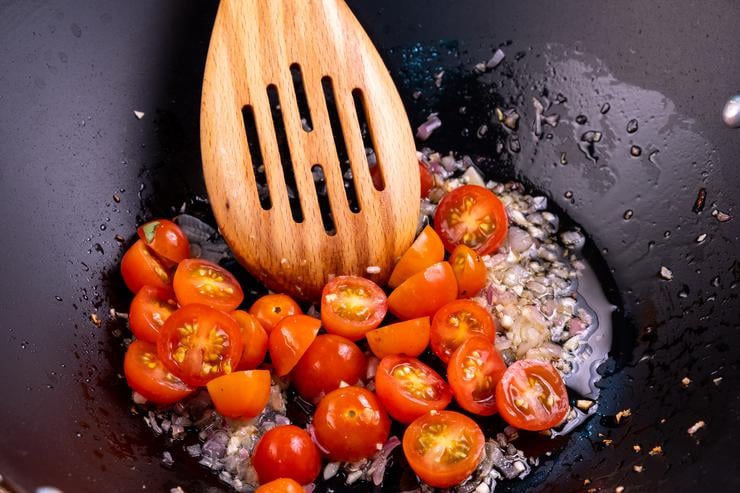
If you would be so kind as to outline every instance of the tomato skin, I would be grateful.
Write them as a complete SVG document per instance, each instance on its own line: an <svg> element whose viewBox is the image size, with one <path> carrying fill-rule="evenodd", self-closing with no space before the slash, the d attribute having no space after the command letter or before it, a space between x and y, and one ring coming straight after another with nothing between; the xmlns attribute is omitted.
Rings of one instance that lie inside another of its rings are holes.
<svg viewBox="0 0 740 493"><path fill-rule="evenodd" d="M222 311L231 311L237 308L244 298L243 290L236 278L226 269L212 262L202 259L186 259L179 263L174 276L174 290L178 300L182 306L193 304L203 304Z"/></svg>
<svg viewBox="0 0 740 493"><path fill-rule="evenodd" d="M388 284L389 287L395 288L408 278L415 274L423 271L428 267L443 260L445 251L441 240L438 235L431 226L426 226L414 241L407 251L401 257L396 264L391 274Z"/></svg>
<svg viewBox="0 0 740 493"><path fill-rule="evenodd" d="M171 221L164 219L157 219L148 222L139 227L137 231L139 238L162 259L172 264L176 264L189 257L190 252L188 239L178 225Z"/></svg>
<svg viewBox="0 0 740 493"><path fill-rule="evenodd" d="M443 362L448 363L453 352L464 342L471 337L477 335L484 335L489 341L493 342L496 331L495 324L490 313L478 303L470 300L457 300L445 305L437 311L433 318L430 336L430 345L432 350Z"/></svg>
<svg viewBox="0 0 740 493"><path fill-rule="evenodd" d="M268 333L284 318L288 316L301 314L303 313L297 302L287 295L283 294L267 294L257 299L249 309L249 313L257 319Z"/></svg>
<svg viewBox="0 0 740 493"><path fill-rule="evenodd" d="M256 416L265 408L270 396L271 377L269 370L249 370L234 372L215 378L207 383L208 392L216 409L221 415L232 418L251 418Z"/></svg>
<svg viewBox="0 0 740 493"><path fill-rule="evenodd" d="M420 160L419 164L420 180L420 192L421 198L427 198L434 184L434 177L424 164Z"/></svg>
<svg viewBox="0 0 740 493"><path fill-rule="evenodd" d="M305 315L293 315L282 319L269 334L268 348L277 376L285 376L292 370L316 338L321 322L315 318Z"/></svg>
<svg viewBox="0 0 740 493"><path fill-rule="evenodd" d="M124 373L129 387L143 396L149 401L162 405L169 405L178 402L192 393L196 390L189 386L167 370L162 362L157 356L156 346L141 340L135 340L128 347L124 360Z"/></svg>
<svg viewBox="0 0 740 493"><path fill-rule="evenodd" d="M485 255L493 252L502 244L508 234L508 219L504 205L498 197L486 188L475 185L464 185L446 194L440 202L435 213L434 226L448 252L452 252L458 244L465 244L474 250L480 255ZM474 230L469 228L474 224ZM486 225L484 230L480 225Z"/></svg>
<svg viewBox="0 0 740 493"><path fill-rule="evenodd" d="M508 423L517 428L532 431L541 431L557 425L563 421L567 415L570 407L566 387L558 371L549 363L536 360L518 360L508 367L496 388L496 399L501 417ZM537 387L533 388L531 383L532 379L537 383ZM521 406L517 401L524 403L526 407Z"/></svg>
<svg viewBox="0 0 740 493"><path fill-rule="evenodd" d="M367 389L356 387L343 387L328 393L319 403L314 413L313 424L317 441L328 453L329 459L333 461L353 462L373 456L388 439L391 423L386 412L375 395Z"/></svg>
<svg viewBox="0 0 740 493"><path fill-rule="evenodd" d="M327 332L340 335L354 341L362 339L368 331L377 328L387 313L387 298L382 289L370 280L357 276L337 276L325 285L322 292L321 301L321 318L323 325Z"/></svg>
<svg viewBox="0 0 740 493"><path fill-rule="evenodd" d="M342 382L353 385L362 380L367 372L367 359L362 351L355 343L344 337L333 334L325 334L317 336L292 371L292 382L300 395L309 401L313 401L325 394L338 388Z"/></svg>
<svg viewBox="0 0 740 493"><path fill-rule="evenodd" d="M392 324L370 331L365 335L369 346L373 353L379 358L394 354L403 354L414 357L418 356L425 350L429 343L430 333L430 317L423 317L415 319L409 320Z"/></svg>
<svg viewBox="0 0 740 493"><path fill-rule="evenodd" d="M171 289L172 279L165 266L146 246L142 240L137 240L125 253L121 261L121 271L124 282L131 292L136 293L144 286L148 285L162 289Z"/></svg>
<svg viewBox="0 0 740 493"><path fill-rule="evenodd" d="M251 370L256 368L264 362L267 353L268 343L268 334L256 318L241 310L236 310L230 313L230 314L240 327L243 345L243 351L239 362L236 368L238 370Z"/></svg>
<svg viewBox="0 0 740 493"><path fill-rule="evenodd" d="M462 414L451 411L431 411L418 418L407 427L402 442L404 453L411 468L428 485L438 488L448 488L457 485L467 478L479 465L483 454L485 438L480 428L473 420ZM461 456L455 460L445 459L445 452L454 445Z"/></svg>
<svg viewBox="0 0 740 493"><path fill-rule="evenodd" d="M293 425L281 425L271 429L265 433L255 447L252 457L252 463L256 471L260 483L264 484L282 478L289 478L300 484L309 484L317 478L321 468L321 458L319 450L305 430Z"/></svg>
<svg viewBox="0 0 740 493"><path fill-rule="evenodd" d="M452 400L452 394L450 388L443 378L432 369L417 359L405 356L391 355L383 358L379 364L375 378L376 392L379 399L391 416L401 423L408 424L428 411L445 409Z"/></svg>
<svg viewBox="0 0 740 493"><path fill-rule="evenodd" d="M293 479L287 478L278 478L257 488L254 493L305 493L305 491L301 485Z"/></svg>
<svg viewBox="0 0 740 493"><path fill-rule="evenodd" d="M487 278L487 269L480 255L470 248L465 245L458 245L453 251L450 257L449 261L454 271L458 287L458 296L461 298L466 298L474 296L485 286Z"/></svg>
<svg viewBox="0 0 740 493"><path fill-rule="evenodd" d="M444 305L456 299L457 295L457 285L451 265L446 262L438 262L407 279L392 292L388 299L389 310L397 317L402 320L431 316Z"/></svg>
<svg viewBox="0 0 740 493"><path fill-rule="evenodd" d="M162 326L166 320L178 307L176 302L174 293L169 289L164 289L147 285L142 287L136 294L133 299L129 311L129 325L134 335L138 339L154 344L156 344Z"/></svg>
<svg viewBox="0 0 740 493"><path fill-rule="evenodd" d="M485 336L474 336L465 341L453 352L449 362L447 371L448 381L457 402L466 411L483 416L489 416L495 414L498 408L495 398L496 387L506 370L506 365L493 344Z"/></svg>

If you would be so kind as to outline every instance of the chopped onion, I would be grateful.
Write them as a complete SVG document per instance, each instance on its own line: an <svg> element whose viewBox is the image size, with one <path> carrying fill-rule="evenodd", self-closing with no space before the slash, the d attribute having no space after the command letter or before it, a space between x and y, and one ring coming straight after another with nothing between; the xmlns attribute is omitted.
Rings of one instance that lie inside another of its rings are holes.
<svg viewBox="0 0 740 493"><path fill-rule="evenodd" d="M424 141L428 139L434 131L442 126L442 123L436 113L433 113L428 116L426 121L420 125L417 129L416 136L419 140Z"/></svg>

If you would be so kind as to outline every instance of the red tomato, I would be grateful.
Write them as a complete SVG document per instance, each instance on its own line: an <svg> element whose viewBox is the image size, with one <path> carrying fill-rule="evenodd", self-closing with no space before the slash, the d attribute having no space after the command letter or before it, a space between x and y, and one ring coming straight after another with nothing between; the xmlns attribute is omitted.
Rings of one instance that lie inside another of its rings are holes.
<svg viewBox="0 0 740 493"><path fill-rule="evenodd" d="M421 198L428 197L430 191L434 184L434 178L432 174L422 162L419 162L420 182L420 192Z"/></svg>
<svg viewBox="0 0 740 493"><path fill-rule="evenodd" d="M479 254L465 245L458 245L453 251L450 257L449 261L453 269L457 281L459 297L464 298L475 296L486 284L487 274L487 270L485 265Z"/></svg>
<svg viewBox="0 0 740 493"><path fill-rule="evenodd" d="M151 286L143 286L134 297L131 304L129 312L129 325L136 338L145 341L156 344L161 328L170 315L177 309L177 305L174 293L169 289L164 289Z"/></svg>
<svg viewBox="0 0 740 493"><path fill-rule="evenodd" d="M305 493L305 491L301 485L294 480L289 478L279 478L263 485L258 488L254 493Z"/></svg>
<svg viewBox="0 0 740 493"><path fill-rule="evenodd" d="M201 259L186 259L179 263L174 276L174 288L177 298L181 305L198 304L204 304L223 311L231 311L238 307L243 300L244 296L241 286L235 277L226 269L212 262Z"/></svg>
<svg viewBox="0 0 740 493"><path fill-rule="evenodd" d="M536 360L520 360L513 363L506 371L496 387L496 399L501 417L512 426L521 429L533 431L538 431L547 429L557 425L564 420L569 410L568 394L563 381L559 373L551 364Z"/></svg>
<svg viewBox="0 0 740 493"><path fill-rule="evenodd" d="M496 386L506 370L506 365L498 352L488 338L481 336L474 336L462 343L452 354L447 371L448 381L457 402L464 409L472 413L484 416L489 416L495 414L497 410L495 396Z"/></svg>
<svg viewBox="0 0 740 493"><path fill-rule="evenodd" d="M321 322L315 318L305 315L292 315L281 320L270 333L268 344L270 356L277 375L282 376L287 375L295 366L316 338Z"/></svg>
<svg viewBox="0 0 740 493"><path fill-rule="evenodd" d="M430 345L433 352L444 362L448 363L451 355L461 344L471 337L477 335L484 335L489 341L493 342L496 330L492 316L488 311L476 302L469 300L457 300L443 306L433 317L430 338Z"/></svg>
<svg viewBox="0 0 740 493"><path fill-rule="evenodd" d="M121 261L121 271L124 282L131 292L136 293L145 285L148 285L163 289L171 289L172 280L163 263L148 248L142 240L137 240L126 252Z"/></svg>
<svg viewBox="0 0 740 493"><path fill-rule="evenodd" d="M504 205L492 192L483 187L472 185L464 185L446 194L439 203L434 219L435 229L439 234L448 252L452 252L457 245L464 244L471 248L481 255L489 254L497 249L505 239L508 231L508 220Z"/></svg>
<svg viewBox="0 0 740 493"><path fill-rule="evenodd" d="M171 315L162 328L157 345L157 353L168 369L192 386L203 386L212 379L231 372L239 362L242 352L242 342L239 326L231 316L205 305L193 304L182 307Z"/></svg>
<svg viewBox="0 0 740 493"><path fill-rule="evenodd" d="M252 464L256 471L260 483L266 483L281 478L290 478L300 484L310 484L317 478L321 468L321 459L319 450L305 430L293 425L282 425L274 428L265 433L255 447L252 457Z"/></svg>
<svg viewBox="0 0 740 493"><path fill-rule="evenodd" d="M429 316L391 324L371 331L366 334L369 347L378 358L382 358L388 355L395 354L405 354L413 357L417 357L425 350L429 343L430 333L430 321Z"/></svg>
<svg viewBox="0 0 740 493"><path fill-rule="evenodd" d="M218 377L208 382L206 387L216 409L221 415L232 418L251 418L260 414L265 407L270 397L271 376L269 370L251 370L247 371L239 371Z"/></svg>
<svg viewBox="0 0 740 493"><path fill-rule="evenodd" d="M173 264L176 264L189 257L190 252L189 247L189 241L178 225L171 221L164 219L158 219L146 223L138 228L137 231L139 238L161 258Z"/></svg>
<svg viewBox="0 0 740 493"><path fill-rule="evenodd" d="M413 275L423 271L428 267L444 259L444 247L438 235L431 226L426 226L408 249L401 257L394 267L388 282L389 287L394 288Z"/></svg>
<svg viewBox="0 0 740 493"><path fill-rule="evenodd" d="M483 455L485 437L479 426L471 419L464 415L453 411L431 411L418 418L408 426L404 434L402 444L404 453L411 468L425 483L437 488L448 488L457 485L467 478L478 466Z"/></svg>
<svg viewBox="0 0 740 493"><path fill-rule="evenodd" d="M330 334L324 334L317 337L300 359L292 372L292 382L301 396L309 400L314 400L339 387L342 382L353 385L364 378L367 372L367 359L361 349L353 342L341 336Z"/></svg>
<svg viewBox="0 0 740 493"><path fill-rule="evenodd" d="M328 332L340 335L354 341L363 338L368 331L377 328L387 313L387 298L381 288L371 281L357 276L338 276L326 284L322 292L321 303L321 319L324 327Z"/></svg>
<svg viewBox="0 0 740 493"><path fill-rule="evenodd" d="M268 344L268 334L256 318L241 310L231 311L231 315L240 327L243 345L243 351L239 362L236 368L238 370L249 370L257 368L265 360Z"/></svg>
<svg viewBox="0 0 740 493"><path fill-rule="evenodd" d="M135 340L128 347L124 361L124 373L129 387L143 396L148 400L157 404L166 405L174 404L191 394L195 389L188 386L180 379L168 371L158 357L156 347L152 344L139 340Z"/></svg>
<svg viewBox="0 0 740 493"><path fill-rule="evenodd" d="M447 407L451 401L452 395L451 391L444 379L431 368L415 358L405 356L391 355L383 358L378 367L375 379L376 390L378 397L390 415L399 422L409 424L415 419L431 410L441 410Z"/></svg>
<svg viewBox="0 0 740 493"><path fill-rule="evenodd" d="M422 272L413 275L405 281L392 292L388 299L389 310L397 317L403 320L431 316L442 306L456 299L457 295L457 286L453 271L449 263L445 262L439 262L427 268Z"/></svg>
<svg viewBox="0 0 740 493"><path fill-rule="evenodd" d="M330 460L335 461L354 462L374 455L388 439L391 422L382 406L374 394L366 389L358 387L343 387L328 393L319 403L314 413L313 422L316 440L327 453Z"/></svg>
<svg viewBox="0 0 740 493"><path fill-rule="evenodd" d="M269 294L258 298L249 309L249 313L258 319L264 328L269 333L279 321L288 316L295 315L303 313L299 305L289 296L282 294Z"/></svg>

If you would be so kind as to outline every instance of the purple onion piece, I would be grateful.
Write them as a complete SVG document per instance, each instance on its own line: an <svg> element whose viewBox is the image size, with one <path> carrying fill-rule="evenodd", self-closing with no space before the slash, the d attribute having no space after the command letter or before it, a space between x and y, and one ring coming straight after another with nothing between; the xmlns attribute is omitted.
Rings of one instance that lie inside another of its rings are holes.
<svg viewBox="0 0 740 493"><path fill-rule="evenodd" d="M426 121L420 125L417 129L416 136L419 140L423 141L427 140L436 129L441 127L442 123L436 113L433 113L428 116Z"/></svg>

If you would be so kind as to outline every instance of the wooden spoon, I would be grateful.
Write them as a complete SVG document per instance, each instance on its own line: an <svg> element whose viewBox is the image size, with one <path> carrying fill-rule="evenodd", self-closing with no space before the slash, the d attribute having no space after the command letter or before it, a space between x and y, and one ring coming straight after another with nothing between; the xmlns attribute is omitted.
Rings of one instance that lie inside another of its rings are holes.
<svg viewBox="0 0 740 493"><path fill-rule="evenodd" d="M409 246L414 237L419 211L419 175L412 133L403 106L390 75L365 32L342 0L221 0L212 35L204 75L201 112L201 144L204 174L212 207L219 227L238 260L258 279L271 289L305 299L317 299L325 283L334 275L362 275L382 284L388 277L394 262ZM344 142L351 169L359 212L351 211L345 187L323 83L332 85ZM352 91L364 101L364 110L384 189L378 191L372 180ZM317 163L323 169L335 234L325 231L312 169ZM305 130L301 119L293 73L299 66L313 129ZM303 219L294 221L283 167L292 168L297 196ZM255 160L259 166L260 151L271 205L262 207L256 183ZM278 96L288 150L280 148L281 129L274 123L268 88ZM253 113L256 136L248 137L244 110Z"/></svg>

